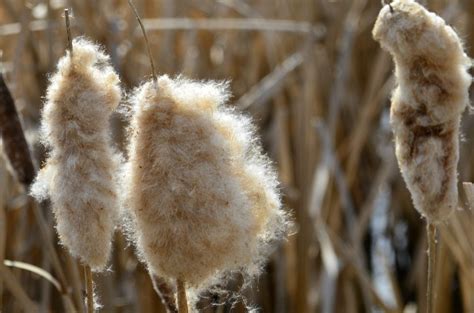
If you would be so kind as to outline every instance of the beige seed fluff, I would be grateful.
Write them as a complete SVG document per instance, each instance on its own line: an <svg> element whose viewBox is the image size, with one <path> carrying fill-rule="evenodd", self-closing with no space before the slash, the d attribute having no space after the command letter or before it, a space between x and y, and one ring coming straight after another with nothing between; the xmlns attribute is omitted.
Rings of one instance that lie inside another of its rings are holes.
<svg viewBox="0 0 474 313"><path fill-rule="evenodd" d="M459 131L461 115L469 102L468 89L471 83L471 78L467 71L471 62L464 52L462 43L453 29L445 23L443 19L412 0L397 0L390 3L394 12L387 5L381 10L373 30L373 35L383 48L392 54L396 67L397 87L392 95L391 122L395 138L397 158L402 175L412 196L415 208L431 222L436 223L446 219L457 206L458 201L457 180L457 166L459 155Z"/></svg>
<svg viewBox="0 0 474 313"><path fill-rule="evenodd" d="M120 101L121 95L118 77L109 63L109 58L94 44L84 39L75 39L73 43L72 59L69 53L60 59L57 71L51 78L46 97L46 101L42 114L42 139L45 145L50 151L45 165L39 173L31 191L32 195L40 199L50 198L57 225L57 230L61 243L68 248L71 254L95 270L103 269L106 265L111 249L111 243L118 212L117 188L116 175L120 159L112 147L109 132L109 117Z"/></svg>
<svg viewBox="0 0 474 313"><path fill-rule="evenodd" d="M250 275L257 274L273 243L286 232L286 217L282 209L275 175L267 159L260 150L250 119L223 106L228 97L225 85L210 82L202 83L162 76L155 82L147 82L136 90L131 101L133 106L129 151L129 158L125 188L134 223L137 249L154 274L170 280L180 279L186 282L187 286L198 289L206 287L231 271L240 271Z"/></svg>

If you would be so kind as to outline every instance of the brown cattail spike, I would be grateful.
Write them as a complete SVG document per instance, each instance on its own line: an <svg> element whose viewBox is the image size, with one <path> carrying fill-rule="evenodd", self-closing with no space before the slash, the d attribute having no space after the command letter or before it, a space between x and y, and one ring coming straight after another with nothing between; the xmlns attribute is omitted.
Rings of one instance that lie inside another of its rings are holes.
<svg viewBox="0 0 474 313"><path fill-rule="evenodd" d="M397 0L391 2L393 14L388 7L382 8L373 30L373 35L383 48L392 54L396 67L397 87L392 96L391 123L395 139L397 160L404 179L412 197L415 208L432 223L439 223L448 217L456 208L458 204L457 175L457 164L459 157L459 132L461 115L469 102L468 90L471 83L471 78L467 70L472 64L464 52L462 43L455 31L440 17L430 12L413 0Z"/></svg>
<svg viewBox="0 0 474 313"><path fill-rule="evenodd" d="M4 80L3 74L0 71L0 131L3 141L3 147L11 165L19 181L27 186L31 184L35 175L35 170L32 161L29 149L15 105L13 98Z"/></svg>
<svg viewBox="0 0 474 313"><path fill-rule="evenodd" d="M134 221L132 226L138 250L152 273L171 281L178 278L185 282L188 289L204 289L232 271L240 271L253 275L258 273L274 242L281 237L286 229L286 216L281 207L276 178L268 159L264 156L259 146L250 119L223 105L228 96L225 84L209 82L203 83L160 76L157 81L158 89L151 82L147 82L135 91L132 99L133 107L126 181L124 193Z"/></svg>
<svg viewBox="0 0 474 313"><path fill-rule="evenodd" d="M32 194L39 199L50 198L57 223L57 230L61 243L67 247L71 254L79 259L94 270L99 270L105 267L110 253L112 237L118 212L117 182L116 177L121 158L113 150L108 128L110 116L119 103L121 96L118 77L109 62L109 57L102 52L99 47L84 39L75 39L73 43L75 48L73 58L65 56L59 60L57 72L52 76L46 97L46 103L43 109L41 134L43 142L50 151L45 165L41 170L31 190Z"/></svg>

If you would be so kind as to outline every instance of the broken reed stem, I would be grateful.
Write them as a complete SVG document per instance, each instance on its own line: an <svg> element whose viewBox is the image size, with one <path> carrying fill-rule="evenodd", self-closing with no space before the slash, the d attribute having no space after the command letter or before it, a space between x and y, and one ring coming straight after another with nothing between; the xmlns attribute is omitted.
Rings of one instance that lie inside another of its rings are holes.
<svg viewBox="0 0 474 313"><path fill-rule="evenodd" d="M87 308L86 312L88 313L92 313L94 312L93 289L93 283L92 274L90 266L86 265L84 265L84 278L86 289L86 308Z"/></svg>
<svg viewBox="0 0 474 313"><path fill-rule="evenodd" d="M427 301L426 308L427 306L426 313L432 313L434 308L434 304L436 296L434 288L435 277L436 257L437 257L436 232L437 230L435 225L429 222L428 222L427 226L428 256L428 261L427 284Z"/></svg>
<svg viewBox="0 0 474 313"><path fill-rule="evenodd" d="M177 279L177 292L178 312L181 313L188 313L187 299L186 292L185 283L182 279Z"/></svg>
<svg viewBox="0 0 474 313"><path fill-rule="evenodd" d="M71 58L73 54L72 38L70 26L69 9L65 8L67 9L64 9L65 22L67 35L67 50L69 50Z"/></svg>
<svg viewBox="0 0 474 313"><path fill-rule="evenodd" d="M139 24L142 31L147 49L148 54L151 68L152 72L153 79L156 84L157 81L157 75L154 63L151 49L147 35L146 31L141 19L135 6L132 1L133 0L128 0L128 2Z"/></svg>

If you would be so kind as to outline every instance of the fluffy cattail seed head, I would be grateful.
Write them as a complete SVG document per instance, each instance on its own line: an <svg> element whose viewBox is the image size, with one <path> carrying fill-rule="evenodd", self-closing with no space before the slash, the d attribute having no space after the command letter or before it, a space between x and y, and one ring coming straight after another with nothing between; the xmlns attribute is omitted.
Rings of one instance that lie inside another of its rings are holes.
<svg viewBox="0 0 474 313"><path fill-rule="evenodd" d="M111 248L111 240L118 211L117 190L115 175L119 164L119 159L112 149L108 131L109 117L120 101L121 94L119 86L119 79L109 63L109 58L94 44L83 39L77 39L73 41L74 52L72 57L68 54L60 59L57 71L52 77L47 92L45 105L42 114L42 139L45 145L50 151L45 165L40 171L31 191L32 195L40 199L50 197L57 224L57 230L61 243L67 247L72 255L79 258L93 269L102 269L106 264Z"/></svg>
<svg viewBox="0 0 474 313"><path fill-rule="evenodd" d="M286 226L286 217L281 208L276 179L267 159L259 149L250 120L223 106L228 96L226 86L221 84L193 82L181 79L173 80L163 75L156 83L147 82L135 91L132 101L133 111L126 182L127 202L133 216L137 248L153 273L168 279L182 279L188 286L201 288L230 271L242 271L256 275L273 241L284 233Z"/></svg>
<svg viewBox="0 0 474 313"><path fill-rule="evenodd" d="M387 6L382 9L375 24L373 35L383 48L392 54L396 67L397 87L392 96L391 122L395 138L397 159L404 179L411 193L415 208L432 223L443 221L457 206L458 199L457 184L457 164L459 156L459 131L461 115L468 103L468 89L471 83L471 78L467 71L471 62L464 52L461 41L453 29L445 23L443 19L412 0L397 0L390 3L394 11Z"/></svg>

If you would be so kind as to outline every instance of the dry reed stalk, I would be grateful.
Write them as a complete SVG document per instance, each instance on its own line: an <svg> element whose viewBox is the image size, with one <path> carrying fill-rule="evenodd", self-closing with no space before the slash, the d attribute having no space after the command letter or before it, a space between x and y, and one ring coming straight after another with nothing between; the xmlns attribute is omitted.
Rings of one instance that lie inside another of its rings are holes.
<svg viewBox="0 0 474 313"><path fill-rule="evenodd" d="M35 274L43 278L50 283L61 293L61 287L60 282L55 279L50 273L34 265L23 262L7 260L4 260L3 263L6 266L10 267L24 270Z"/></svg>
<svg viewBox="0 0 474 313"><path fill-rule="evenodd" d="M321 24L315 26L310 23L290 20L276 20L260 18L226 18L214 19L210 18L206 19L176 18L160 18L158 19L143 19L143 23L144 27L150 30L160 31L173 30L206 30L210 31L227 30L254 31L285 32L297 34L312 34L319 39L323 38L325 34L324 28ZM5 24L0 26L0 37L16 35L21 32L22 27L20 23ZM49 26L46 20L36 20L28 23L28 29L32 32L38 32L46 30L49 28L56 28L60 25L53 23Z"/></svg>
<svg viewBox="0 0 474 313"><path fill-rule="evenodd" d="M435 283L436 264L437 254L436 231L436 227L433 223L428 223L426 227L427 227L427 233L428 249L427 256L428 260L427 277L427 306L426 313L434 313L434 306L436 298L436 295L434 287Z"/></svg>
<svg viewBox="0 0 474 313"><path fill-rule="evenodd" d="M384 78L390 69L390 57L384 52L380 50L375 59L373 68L370 74L368 90L366 95L362 99L361 111L358 116L358 119L355 123L357 126L342 146L347 148L342 155L348 155L348 159L346 168L348 184L352 185L356 179L358 169L364 146L367 143L371 128L365 126L371 124L383 108L379 103L388 96L393 88L393 78L391 77L385 80Z"/></svg>
<svg viewBox="0 0 474 313"><path fill-rule="evenodd" d="M86 312L88 313L92 313L95 311L94 308L94 299L93 280L92 273L91 269L89 265L84 265L84 278L86 290L86 308L87 308Z"/></svg>
<svg viewBox="0 0 474 313"><path fill-rule="evenodd" d="M72 312L76 311L73 304L70 293L68 291L68 282L62 266L57 252L54 246L49 226L41 210L46 206L40 205L30 197L33 214L37 222L41 235L44 240L45 248L49 255L53 268L56 272L59 280L61 284L61 292L65 308L67 312Z"/></svg>
<svg viewBox="0 0 474 313"><path fill-rule="evenodd" d="M432 305L434 312L447 312L452 311L451 307L456 298L451 294L446 292L446 286L452 286L454 281L456 265L447 245L448 241L444 239L442 230L438 228L438 233L436 245L437 245L436 270L436 280L433 287L433 293L435 297L434 303Z"/></svg>
<svg viewBox="0 0 474 313"><path fill-rule="evenodd" d="M334 232L324 226L321 222L318 227L322 230L320 231L326 232L326 236L330 239L334 247L337 252L354 271L354 273L358 280L361 286L367 290L373 302L385 312L394 313L396 312L396 309L392 308L384 302L385 301L381 298L371 282L370 275L367 270L363 266L363 264L360 260L360 256L358 252L348 245L343 242Z"/></svg>
<svg viewBox="0 0 474 313"><path fill-rule="evenodd" d="M166 281L160 277L157 276L150 273L150 275L155 292L157 293L166 309L167 313L178 313L178 309L176 305L176 301L174 295L174 291Z"/></svg>
<svg viewBox="0 0 474 313"><path fill-rule="evenodd" d="M25 312L30 313L34 313L39 312L37 305L29 297L12 272L2 264L0 264L0 277L5 285L14 296L17 300L19 305L23 310Z"/></svg>
<svg viewBox="0 0 474 313"><path fill-rule="evenodd" d="M333 176L336 185L341 195L341 203L345 219L348 226L348 232L353 239L353 243L357 236L356 223L353 202L348 187L345 175L342 170L335 152L329 131L323 122L316 120L315 127L321 138L323 149L323 156L317 169L316 167L312 184L313 188L310 199L309 205L310 215L315 221L315 228L321 227L321 206L324 194L329 182L329 173ZM340 270L336 270L337 266L337 262L333 262L335 265L327 261L327 253L323 243L329 241L318 231L318 238L321 243L322 258L326 269L323 276L321 289L323 289L325 293L322 299L323 312L332 312L334 295L337 288L337 282ZM360 245L354 244L355 251L357 251L358 261L361 265L366 261L363 259ZM370 296L365 289L363 291L364 303L369 304Z"/></svg>
<svg viewBox="0 0 474 313"><path fill-rule="evenodd" d="M261 116L262 106L277 93L280 92L285 80L289 74L304 62L304 55L310 46L306 45L301 50L293 54L283 61L281 65L279 65L250 90L246 93L237 101L236 106L243 110L253 106L252 110L256 111L255 115Z"/></svg>
<svg viewBox="0 0 474 313"><path fill-rule="evenodd" d="M186 288L185 283L182 279L177 279L176 286L177 284L177 292L178 312L181 313L188 313L188 303L186 293Z"/></svg>
<svg viewBox="0 0 474 313"><path fill-rule="evenodd" d="M289 20L277 20L258 18L237 18L201 19L179 18L161 18L159 19L144 19L143 23L146 28L151 31L156 30L208 30L212 31L221 30L261 31L282 32L286 32L305 35L310 34L320 39L325 35L324 27L315 26L307 22L300 22Z"/></svg>
<svg viewBox="0 0 474 313"><path fill-rule="evenodd" d="M83 278L81 274L81 270L83 270L82 265L79 264L81 263L68 253L67 252L64 256L68 275L69 287L72 299L74 300L75 305L78 309L77 310L82 312L85 311L84 306L85 302L83 298Z"/></svg>
<svg viewBox="0 0 474 313"><path fill-rule="evenodd" d="M4 154L0 151L0 186L5 186L0 189L0 266L4 262L7 244L7 221L6 216L7 200L11 191L10 188L5 188L10 185L9 183L9 177L6 164L7 160L4 158ZM0 280L0 308L4 307L3 306L3 280Z"/></svg>
<svg viewBox="0 0 474 313"><path fill-rule="evenodd" d="M336 133L338 117L340 109L342 97L344 94L343 90L345 86L350 67L351 55L353 48L354 50L355 34L356 30L361 18L363 9L366 6L367 0L353 0L348 15L344 22L344 28L342 36L342 43L336 64L336 75L334 84L330 94L329 101L328 127L333 140Z"/></svg>

